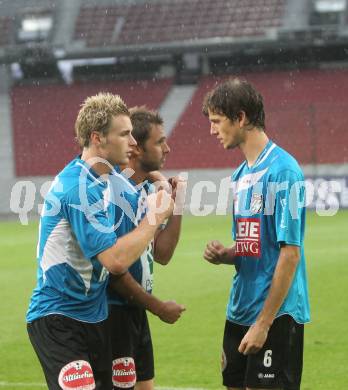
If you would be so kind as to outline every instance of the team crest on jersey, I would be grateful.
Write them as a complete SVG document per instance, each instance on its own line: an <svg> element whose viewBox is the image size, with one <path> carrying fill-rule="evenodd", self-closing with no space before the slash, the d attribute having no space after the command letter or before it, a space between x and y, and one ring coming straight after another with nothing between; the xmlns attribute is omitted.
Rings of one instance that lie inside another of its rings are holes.
<svg viewBox="0 0 348 390"><path fill-rule="evenodd" d="M252 196L251 200L250 209L252 214L258 214L262 211L263 207L263 198L262 194L253 193Z"/></svg>
<svg viewBox="0 0 348 390"><path fill-rule="evenodd" d="M125 388L130 388L135 386L136 380L136 372L134 360L132 357L124 357L113 360L112 369L112 379L114 387Z"/></svg>
<svg viewBox="0 0 348 390"><path fill-rule="evenodd" d="M259 218L236 218L236 256L257 257L261 257L261 226Z"/></svg>
<svg viewBox="0 0 348 390"><path fill-rule="evenodd" d="M91 390L95 389L95 382L92 369L88 361L81 360L77 360L79 361L74 361L66 365L61 369L58 380L60 387L64 390Z"/></svg>

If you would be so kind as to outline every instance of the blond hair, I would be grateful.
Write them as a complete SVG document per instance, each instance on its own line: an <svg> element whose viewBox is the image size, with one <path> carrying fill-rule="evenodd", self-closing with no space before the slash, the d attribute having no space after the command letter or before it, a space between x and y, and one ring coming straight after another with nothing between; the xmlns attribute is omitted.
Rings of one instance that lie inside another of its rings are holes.
<svg viewBox="0 0 348 390"><path fill-rule="evenodd" d="M114 116L121 115L125 115L129 116L130 114L126 105L120 96L109 93L101 93L87 98L82 104L75 123L75 128L76 138L81 148L89 146L91 133L94 131L100 132L105 136L108 132L113 115Z"/></svg>

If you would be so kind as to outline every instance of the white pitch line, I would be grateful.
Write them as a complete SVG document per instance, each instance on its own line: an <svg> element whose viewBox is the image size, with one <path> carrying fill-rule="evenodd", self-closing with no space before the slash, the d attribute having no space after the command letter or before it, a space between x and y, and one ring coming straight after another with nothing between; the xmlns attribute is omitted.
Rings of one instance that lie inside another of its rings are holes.
<svg viewBox="0 0 348 390"><path fill-rule="evenodd" d="M44 383L32 383L16 382L18 383L13 382L9 382L1 381L0 383L0 387L33 387L31 388L40 387L46 387L48 386Z"/></svg>
<svg viewBox="0 0 348 390"><path fill-rule="evenodd" d="M45 387L48 386L44 383L37 383L11 382L0 381L0 387L17 387L15 388L22 387ZM181 387L175 387L157 386L156 385L155 390L213 390L211 389L205 388L201 388Z"/></svg>
<svg viewBox="0 0 348 390"><path fill-rule="evenodd" d="M214 390L212 389L204 388L200 388L182 387L173 387L159 386L155 386L155 390Z"/></svg>

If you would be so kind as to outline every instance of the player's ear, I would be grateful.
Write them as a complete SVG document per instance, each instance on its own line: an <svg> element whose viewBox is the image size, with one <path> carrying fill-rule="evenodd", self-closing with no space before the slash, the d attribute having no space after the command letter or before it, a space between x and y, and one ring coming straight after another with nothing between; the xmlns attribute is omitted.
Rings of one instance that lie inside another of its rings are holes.
<svg viewBox="0 0 348 390"><path fill-rule="evenodd" d="M246 115L244 111L240 111L238 114L238 119L240 127L241 128L243 128L247 121Z"/></svg>
<svg viewBox="0 0 348 390"><path fill-rule="evenodd" d="M98 145L102 143L102 139L101 134L99 131L92 131L90 137L90 145Z"/></svg>

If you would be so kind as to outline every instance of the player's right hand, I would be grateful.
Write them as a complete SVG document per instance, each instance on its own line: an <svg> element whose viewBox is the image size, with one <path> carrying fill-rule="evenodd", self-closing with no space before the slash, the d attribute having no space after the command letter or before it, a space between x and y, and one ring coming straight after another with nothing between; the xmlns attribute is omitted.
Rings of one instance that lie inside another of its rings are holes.
<svg viewBox="0 0 348 390"><path fill-rule="evenodd" d="M215 241L212 241L207 244L203 255L204 259L213 264L221 264L225 259L226 261L227 253L227 248L217 240L213 240Z"/></svg>
<svg viewBox="0 0 348 390"><path fill-rule="evenodd" d="M147 198L147 204L148 208L147 217L150 224L157 225L161 224L168 218L172 215L174 207L174 202L170 194L168 194L165 190L161 190L158 192L150 194Z"/></svg>
<svg viewBox="0 0 348 390"><path fill-rule="evenodd" d="M172 324L176 322L180 317L181 315L186 309L183 305L179 304L178 304L174 301L164 301L160 311L157 316L163 321L167 323Z"/></svg>

